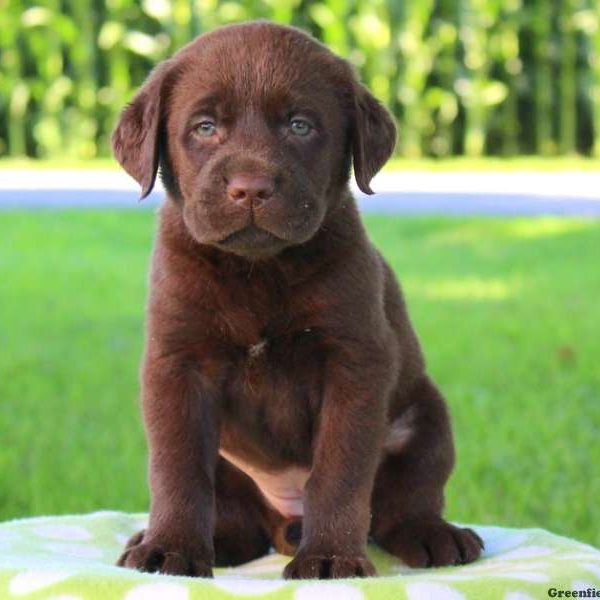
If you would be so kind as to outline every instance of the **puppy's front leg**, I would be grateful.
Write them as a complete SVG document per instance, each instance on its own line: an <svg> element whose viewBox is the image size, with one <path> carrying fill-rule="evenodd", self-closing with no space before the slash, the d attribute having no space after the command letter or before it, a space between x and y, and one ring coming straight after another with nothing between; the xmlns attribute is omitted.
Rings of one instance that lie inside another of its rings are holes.
<svg viewBox="0 0 600 600"><path fill-rule="evenodd" d="M117 564L145 571L171 574L210 577L214 560L213 540L215 519L215 472L218 449L218 425L213 402L215 395L198 372L189 366L190 362L178 357L171 356L167 358L146 358L143 373L142 399L145 425L150 452L149 477L152 499L148 529L133 537Z"/></svg>
<svg viewBox="0 0 600 600"><path fill-rule="evenodd" d="M386 397L389 387L385 356L378 361L371 357L356 361L356 357L328 367L323 401L314 451L312 472L305 489L305 504L302 539L294 559L284 569L284 578L340 578L376 575L374 567L365 554L370 518L370 499L381 449L385 419Z"/></svg>

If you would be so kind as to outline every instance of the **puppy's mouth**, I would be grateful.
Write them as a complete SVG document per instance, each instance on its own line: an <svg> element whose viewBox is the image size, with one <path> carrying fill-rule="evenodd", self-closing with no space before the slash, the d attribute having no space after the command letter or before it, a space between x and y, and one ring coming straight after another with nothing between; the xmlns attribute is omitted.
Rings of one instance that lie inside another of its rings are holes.
<svg viewBox="0 0 600 600"><path fill-rule="evenodd" d="M215 244L222 249L244 256L255 257L269 256L274 254L287 244L286 241L270 232L255 225L251 224L228 235Z"/></svg>

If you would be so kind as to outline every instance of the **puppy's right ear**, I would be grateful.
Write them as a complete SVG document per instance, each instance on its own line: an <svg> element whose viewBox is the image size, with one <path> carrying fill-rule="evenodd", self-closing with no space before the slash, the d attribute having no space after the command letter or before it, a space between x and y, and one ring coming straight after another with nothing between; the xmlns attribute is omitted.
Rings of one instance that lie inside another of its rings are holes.
<svg viewBox="0 0 600 600"><path fill-rule="evenodd" d="M360 190L366 194L373 194L370 184L371 179L383 166L393 153L396 139L396 130L394 122L388 110L360 83L355 83L355 109L354 116L353 157L356 182Z"/></svg>
<svg viewBox="0 0 600 600"><path fill-rule="evenodd" d="M170 66L169 61L165 61L157 66L151 73L132 101L123 111L112 135L112 145L114 155L126 172L134 178L141 186L141 199L145 198L152 190L156 177L159 161L159 135L161 116L163 109L162 92L164 80Z"/></svg>

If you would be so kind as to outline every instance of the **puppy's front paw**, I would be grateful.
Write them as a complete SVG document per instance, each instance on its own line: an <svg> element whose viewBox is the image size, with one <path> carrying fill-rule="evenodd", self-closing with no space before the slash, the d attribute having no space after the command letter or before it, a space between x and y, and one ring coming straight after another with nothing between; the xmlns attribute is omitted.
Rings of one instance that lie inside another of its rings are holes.
<svg viewBox="0 0 600 600"><path fill-rule="evenodd" d="M203 577L212 577L212 569L209 563L188 549L172 547L172 544L162 543L156 539L145 540L145 531L142 530L130 538L123 553L117 561L117 566L127 567L150 573L158 572L164 574Z"/></svg>
<svg viewBox="0 0 600 600"><path fill-rule="evenodd" d="M331 579L376 576L375 568L368 558L362 554L346 556L342 555L335 555L327 556L307 553L297 555L284 569L283 576L287 579Z"/></svg>
<svg viewBox="0 0 600 600"><path fill-rule="evenodd" d="M470 529L457 527L446 522L438 517L407 520L392 530L380 543L383 548L398 557L409 566L414 568L435 567L464 564L472 562L478 558L484 545L480 537Z"/></svg>

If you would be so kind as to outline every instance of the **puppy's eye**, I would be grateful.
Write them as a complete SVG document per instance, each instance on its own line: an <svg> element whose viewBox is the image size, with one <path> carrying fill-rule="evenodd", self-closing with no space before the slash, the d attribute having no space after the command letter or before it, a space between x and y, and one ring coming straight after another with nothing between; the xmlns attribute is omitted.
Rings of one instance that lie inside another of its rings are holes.
<svg viewBox="0 0 600 600"><path fill-rule="evenodd" d="M195 134L201 137L209 137L213 136L216 132L216 124L212 121L207 119L201 121L195 125L193 130Z"/></svg>
<svg viewBox="0 0 600 600"><path fill-rule="evenodd" d="M299 136L307 136L311 131L313 129L311 124L307 121L299 118L295 118L290 121L289 126L290 129L293 134Z"/></svg>

